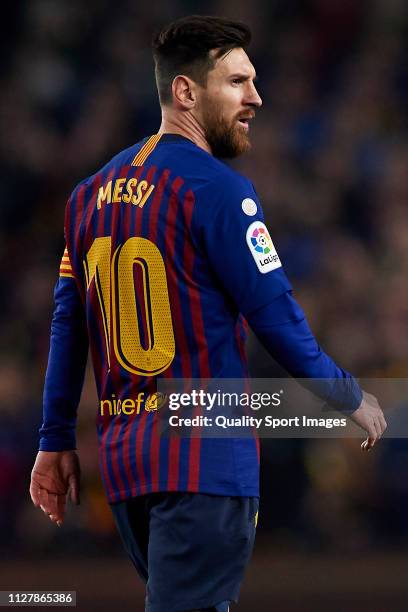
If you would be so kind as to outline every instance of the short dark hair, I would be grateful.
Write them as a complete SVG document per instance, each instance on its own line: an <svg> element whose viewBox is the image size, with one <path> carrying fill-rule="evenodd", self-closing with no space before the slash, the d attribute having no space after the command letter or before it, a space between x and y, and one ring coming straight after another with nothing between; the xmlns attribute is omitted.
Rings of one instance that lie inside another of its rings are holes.
<svg viewBox="0 0 408 612"><path fill-rule="evenodd" d="M251 33L249 27L242 23L219 17L211 16L192 15L177 20L166 26L154 35L152 42L157 87L161 104L169 103L172 98L172 83L177 74L185 74L204 87L206 86L208 73L214 66L217 59L233 48L247 48L251 40ZM210 56L209 51L217 49L214 55Z"/></svg>

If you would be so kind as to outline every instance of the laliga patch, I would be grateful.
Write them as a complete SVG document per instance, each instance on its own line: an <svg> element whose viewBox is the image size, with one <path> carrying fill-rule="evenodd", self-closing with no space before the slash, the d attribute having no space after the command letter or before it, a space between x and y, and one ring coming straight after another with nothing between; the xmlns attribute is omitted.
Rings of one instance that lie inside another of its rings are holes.
<svg viewBox="0 0 408 612"><path fill-rule="evenodd" d="M256 214L257 210L257 205L255 201L253 199L249 198L245 198L242 202L241 206L244 213L249 216L253 216Z"/></svg>
<svg viewBox="0 0 408 612"><path fill-rule="evenodd" d="M267 228L263 222L255 221L247 228L246 238L248 246L256 263L258 268L261 273L267 273L281 267L281 263Z"/></svg>

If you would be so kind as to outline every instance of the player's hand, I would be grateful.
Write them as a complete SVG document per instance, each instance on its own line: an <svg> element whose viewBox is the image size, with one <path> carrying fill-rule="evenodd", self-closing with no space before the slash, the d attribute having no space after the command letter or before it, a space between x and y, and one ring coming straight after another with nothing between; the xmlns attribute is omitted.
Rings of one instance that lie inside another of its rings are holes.
<svg viewBox="0 0 408 612"><path fill-rule="evenodd" d="M33 503L36 507L40 507L49 518L59 526L63 523L68 494L74 504L79 505L80 501L80 466L77 453L73 450L55 452L39 451L31 474L30 493Z"/></svg>
<svg viewBox="0 0 408 612"><path fill-rule="evenodd" d="M375 396L372 395L363 391L363 398L359 408L352 413L350 418L366 431L368 437L361 445L362 450L369 451L381 437L385 430L387 425L383 412Z"/></svg>

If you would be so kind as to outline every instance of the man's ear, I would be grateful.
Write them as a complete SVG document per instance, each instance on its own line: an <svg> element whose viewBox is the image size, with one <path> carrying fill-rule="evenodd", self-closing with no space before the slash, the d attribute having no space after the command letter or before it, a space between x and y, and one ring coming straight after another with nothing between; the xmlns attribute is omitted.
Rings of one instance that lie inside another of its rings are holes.
<svg viewBox="0 0 408 612"><path fill-rule="evenodd" d="M188 110L194 108L196 101L196 84L189 78L184 75L177 75L174 79L172 85L172 89L173 99L174 103L178 108Z"/></svg>

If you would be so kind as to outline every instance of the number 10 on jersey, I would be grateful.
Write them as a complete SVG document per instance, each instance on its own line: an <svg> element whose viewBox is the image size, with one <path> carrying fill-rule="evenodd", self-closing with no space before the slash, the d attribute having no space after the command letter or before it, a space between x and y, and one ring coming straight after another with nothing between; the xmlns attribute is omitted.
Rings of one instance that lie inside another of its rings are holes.
<svg viewBox="0 0 408 612"><path fill-rule="evenodd" d="M117 360L127 371L144 376L154 376L166 370L173 360L175 353L175 344L164 261L159 250L155 244L145 238L133 237L117 248L111 258L112 242L111 236L95 238L84 260L85 275L88 292L94 281L101 312L109 369L111 365L111 346ZM140 324L135 286L135 276L142 281L143 304L139 311L144 313L145 346L142 345Z"/></svg>

